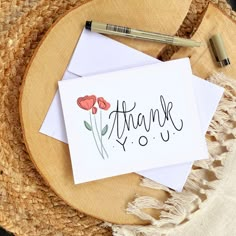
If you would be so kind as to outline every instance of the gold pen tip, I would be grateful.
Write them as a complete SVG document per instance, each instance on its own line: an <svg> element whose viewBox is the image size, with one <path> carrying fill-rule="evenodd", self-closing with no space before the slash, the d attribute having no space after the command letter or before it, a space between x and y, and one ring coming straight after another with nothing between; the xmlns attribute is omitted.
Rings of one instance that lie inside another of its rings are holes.
<svg viewBox="0 0 236 236"><path fill-rule="evenodd" d="M203 43L201 42L196 42L196 46L198 47L203 46Z"/></svg>
<svg viewBox="0 0 236 236"><path fill-rule="evenodd" d="M204 48L208 47L207 42L203 41L205 42L199 42L199 46L204 47Z"/></svg>
<svg viewBox="0 0 236 236"><path fill-rule="evenodd" d="M194 40L190 39L175 37L173 43L173 45L187 47L199 47L203 44L200 42L198 42Z"/></svg>

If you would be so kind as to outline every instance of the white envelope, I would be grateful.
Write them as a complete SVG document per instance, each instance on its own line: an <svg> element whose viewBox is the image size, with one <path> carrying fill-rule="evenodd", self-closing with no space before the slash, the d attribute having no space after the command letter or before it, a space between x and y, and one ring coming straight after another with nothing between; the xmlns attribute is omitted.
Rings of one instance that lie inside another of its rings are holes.
<svg viewBox="0 0 236 236"><path fill-rule="evenodd" d="M156 63L160 61L143 53L129 47L102 35L85 30L83 30L68 67L62 79L69 79L78 78L78 76L85 76L108 72L124 69ZM223 93L223 88L208 82L193 75L193 82L200 119L203 135L205 134L216 108ZM184 164L166 167L139 172L142 175L178 191L181 191L191 170L192 163L184 163ZM59 95L58 91L55 96L45 119L40 130L40 132L54 138L67 143L65 128Z"/></svg>

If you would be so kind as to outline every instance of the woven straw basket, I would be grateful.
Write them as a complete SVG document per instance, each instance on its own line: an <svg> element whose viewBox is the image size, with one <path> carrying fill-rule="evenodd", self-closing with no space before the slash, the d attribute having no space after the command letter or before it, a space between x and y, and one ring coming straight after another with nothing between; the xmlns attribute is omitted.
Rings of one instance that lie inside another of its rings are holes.
<svg viewBox="0 0 236 236"><path fill-rule="evenodd" d="M44 181L37 171L29 158L22 136L22 130L20 124L18 105L19 95L19 91L25 70L38 44L49 28L58 18L74 7L89 2L85 0L15 0L11 1L7 0L0 0L0 226L12 232L16 235L85 235L112 235L112 228L103 226L101 221L79 212L70 207L57 196ZM193 0L190 7L189 12L184 21L177 34L180 35L190 36L195 31L208 4L209 0ZM236 14L224 0L215 0L211 1L226 12L231 18L236 19ZM164 60L168 60L177 48L172 47L166 47L159 57ZM124 230L124 235L132 235ZM115 225L113 229L115 233Z"/></svg>

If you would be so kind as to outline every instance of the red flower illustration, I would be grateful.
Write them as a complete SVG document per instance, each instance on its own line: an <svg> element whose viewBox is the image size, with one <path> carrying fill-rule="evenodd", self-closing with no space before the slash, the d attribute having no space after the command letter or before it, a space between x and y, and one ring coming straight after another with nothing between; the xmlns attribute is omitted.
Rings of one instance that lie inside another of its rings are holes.
<svg viewBox="0 0 236 236"><path fill-rule="evenodd" d="M88 111L91 110L91 112L89 112L89 116L90 120L88 121L84 120L84 125L87 130L91 132L92 132L93 138L96 145L98 151L104 160L106 155L107 159L109 156L103 144L103 136L105 136L108 130L108 125L107 123L104 127L102 124L102 111L100 110L100 118L96 116L98 109L95 105L96 101L98 104L99 108L104 110L108 110L110 107L110 103L109 103L102 97L96 98L96 96L95 95L91 95L89 96L87 95L83 97L79 97L77 100L77 105L81 108ZM96 118L99 118L100 123L100 127L98 127L97 123Z"/></svg>
<svg viewBox="0 0 236 236"><path fill-rule="evenodd" d="M108 110L110 107L110 103L107 102L103 97L99 97L98 99L97 97L97 100L99 107L100 108L104 110Z"/></svg>
<svg viewBox="0 0 236 236"><path fill-rule="evenodd" d="M96 101L96 96L93 95L89 96L80 97L77 99L77 103L79 107L85 110L89 110L92 109Z"/></svg>
<svg viewBox="0 0 236 236"><path fill-rule="evenodd" d="M97 108L96 107L92 107L92 114L96 114L97 112Z"/></svg>

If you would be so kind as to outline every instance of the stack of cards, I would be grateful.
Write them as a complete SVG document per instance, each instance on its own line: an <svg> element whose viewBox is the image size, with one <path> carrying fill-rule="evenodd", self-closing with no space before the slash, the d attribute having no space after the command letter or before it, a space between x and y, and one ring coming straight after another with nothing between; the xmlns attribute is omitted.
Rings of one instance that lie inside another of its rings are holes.
<svg viewBox="0 0 236 236"><path fill-rule="evenodd" d="M75 184L87 182L123 174L134 172L151 179L178 191L181 191L191 169L193 161L209 158L205 138L205 134L216 109L223 92L222 88L197 77L192 74L190 62L187 58L161 63L157 59L153 58L102 35L84 30L81 35L68 67L63 78L59 83L59 89L52 103L40 130L40 132L69 144L74 180Z"/></svg>

